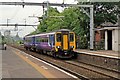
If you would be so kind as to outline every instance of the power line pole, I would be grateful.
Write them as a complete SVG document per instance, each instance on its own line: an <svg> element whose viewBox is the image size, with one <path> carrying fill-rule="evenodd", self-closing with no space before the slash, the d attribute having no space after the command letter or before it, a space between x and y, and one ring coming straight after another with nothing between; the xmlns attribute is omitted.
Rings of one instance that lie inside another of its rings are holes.
<svg viewBox="0 0 120 80"><path fill-rule="evenodd" d="M90 7L90 49L93 50L94 48L94 22L93 11L93 7L94 6Z"/></svg>
<svg viewBox="0 0 120 80"><path fill-rule="evenodd" d="M24 19L25 25L26 27L26 19Z"/></svg>
<svg viewBox="0 0 120 80"><path fill-rule="evenodd" d="M11 20L7 18L7 28L8 26L8 21Z"/></svg>
<svg viewBox="0 0 120 80"><path fill-rule="evenodd" d="M120 13L118 16L118 27L120 27Z"/></svg>
<svg viewBox="0 0 120 80"><path fill-rule="evenodd" d="M47 0L47 18L49 15L49 10L48 12L49 8L49 2Z"/></svg>

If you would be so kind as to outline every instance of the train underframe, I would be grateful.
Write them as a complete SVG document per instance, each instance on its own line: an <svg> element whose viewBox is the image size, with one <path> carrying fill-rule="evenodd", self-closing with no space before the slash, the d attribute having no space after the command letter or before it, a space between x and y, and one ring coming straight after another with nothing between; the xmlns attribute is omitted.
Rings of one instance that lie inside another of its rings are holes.
<svg viewBox="0 0 120 80"><path fill-rule="evenodd" d="M60 58L76 58L77 56L77 55L74 51L70 49L71 50L64 50L58 49L57 53L56 51L56 56Z"/></svg>
<svg viewBox="0 0 120 80"><path fill-rule="evenodd" d="M54 57L55 58L70 58L74 59L72 58L76 59L77 57L77 53L72 50L71 49L67 50L58 49L58 51L53 50L39 49L38 49L34 47L23 47L27 50L28 50L40 53L41 54L46 54Z"/></svg>

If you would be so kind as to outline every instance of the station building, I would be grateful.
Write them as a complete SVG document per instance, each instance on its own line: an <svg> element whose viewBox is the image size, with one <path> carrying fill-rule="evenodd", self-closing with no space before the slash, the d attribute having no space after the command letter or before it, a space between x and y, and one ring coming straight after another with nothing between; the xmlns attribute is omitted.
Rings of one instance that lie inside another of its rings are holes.
<svg viewBox="0 0 120 80"><path fill-rule="evenodd" d="M95 30L95 40L96 44L103 42L103 44L101 48L105 48L103 49L107 50L120 51L120 26L117 24L119 23L113 24L109 22L104 22L106 23L101 24L101 27L97 27Z"/></svg>

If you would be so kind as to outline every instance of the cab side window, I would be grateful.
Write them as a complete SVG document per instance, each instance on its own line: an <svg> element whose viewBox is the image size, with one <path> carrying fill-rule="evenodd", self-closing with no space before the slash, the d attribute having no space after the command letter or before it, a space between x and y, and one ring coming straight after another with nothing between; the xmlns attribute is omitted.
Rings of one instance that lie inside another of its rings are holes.
<svg viewBox="0 0 120 80"><path fill-rule="evenodd" d="M62 39L61 34L62 33L58 33L56 36L57 42L61 42Z"/></svg>
<svg viewBox="0 0 120 80"><path fill-rule="evenodd" d="M70 42L73 42L74 40L74 34L72 33L70 33Z"/></svg>

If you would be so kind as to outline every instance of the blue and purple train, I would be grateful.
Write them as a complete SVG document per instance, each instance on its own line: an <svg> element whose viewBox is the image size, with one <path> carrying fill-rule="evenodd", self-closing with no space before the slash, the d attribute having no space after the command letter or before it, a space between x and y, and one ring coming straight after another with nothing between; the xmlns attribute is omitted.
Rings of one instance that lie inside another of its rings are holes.
<svg viewBox="0 0 120 80"><path fill-rule="evenodd" d="M29 35L24 37L24 48L26 48L26 50L31 50L39 52L46 54L53 55L51 56L62 58L69 58L76 57L77 54L73 51L76 49L76 41L75 34L74 32L67 29L61 29L59 30L58 30L54 32L46 33L42 33L34 35Z"/></svg>

